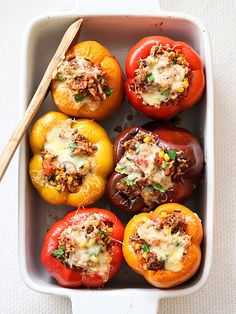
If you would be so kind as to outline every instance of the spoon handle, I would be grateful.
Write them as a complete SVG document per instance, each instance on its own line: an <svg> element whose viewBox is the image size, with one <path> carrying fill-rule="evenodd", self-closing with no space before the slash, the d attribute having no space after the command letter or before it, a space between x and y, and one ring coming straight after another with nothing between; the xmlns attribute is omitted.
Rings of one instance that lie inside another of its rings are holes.
<svg viewBox="0 0 236 314"><path fill-rule="evenodd" d="M31 122L34 117L39 109L45 98L52 79L53 72L57 67L58 63L63 60L66 52L74 39L80 28L81 24L83 20L80 19L70 25L70 26L65 33L53 57L50 62L36 91L33 97L22 118L10 138L2 152L0 156L0 181L1 181L16 150L20 142Z"/></svg>

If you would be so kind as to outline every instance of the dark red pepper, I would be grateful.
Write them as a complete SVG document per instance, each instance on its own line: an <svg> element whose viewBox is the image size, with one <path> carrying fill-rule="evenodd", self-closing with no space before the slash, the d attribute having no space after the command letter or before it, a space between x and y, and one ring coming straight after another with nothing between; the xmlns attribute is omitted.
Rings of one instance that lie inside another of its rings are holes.
<svg viewBox="0 0 236 314"><path fill-rule="evenodd" d="M176 203L184 201L193 191L197 186L204 164L204 159L202 149L198 140L195 136L185 129L176 127L169 124L160 125L155 122L152 122L145 125L145 129L137 126L126 128L117 138L114 145L114 153L115 163L118 163L125 153L124 143L139 134L150 135L150 130L152 136L160 148L173 149L176 151L181 151L189 166L181 177L172 178L173 190L166 193L161 193L155 206L170 202L176 202ZM133 212L139 211L148 207L144 202L144 198L140 195L132 199L116 189L116 183L126 175L114 172L109 179L107 189L108 195L111 201L117 208Z"/></svg>

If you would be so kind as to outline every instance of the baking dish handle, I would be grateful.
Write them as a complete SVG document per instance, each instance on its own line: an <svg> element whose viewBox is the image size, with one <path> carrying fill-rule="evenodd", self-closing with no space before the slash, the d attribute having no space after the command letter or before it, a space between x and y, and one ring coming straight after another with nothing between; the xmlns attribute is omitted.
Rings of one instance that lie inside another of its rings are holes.
<svg viewBox="0 0 236 314"><path fill-rule="evenodd" d="M106 293L98 296L97 293L91 290L90 296L82 294L77 293L70 297L72 304L72 314L82 314L101 313L124 314L157 314L158 312L159 299L156 294L152 293L148 294L137 294L129 292L120 294L116 294L112 293L110 296Z"/></svg>
<svg viewBox="0 0 236 314"><path fill-rule="evenodd" d="M75 11L81 15L94 14L98 15L109 14L118 14L125 15L129 14L136 15L154 15L160 13L161 9L160 0L122 0L118 1L104 0L95 0L91 1L85 0L75 0Z"/></svg>

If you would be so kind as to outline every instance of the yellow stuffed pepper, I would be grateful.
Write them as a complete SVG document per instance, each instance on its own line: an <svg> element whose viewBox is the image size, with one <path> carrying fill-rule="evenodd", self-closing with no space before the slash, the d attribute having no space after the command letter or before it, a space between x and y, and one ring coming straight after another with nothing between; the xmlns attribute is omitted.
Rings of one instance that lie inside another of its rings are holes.
<svg viewBox="0 0 236 314"><path fill-rule="evenodd" d="M37 120L32 129L30 136L30 143L32 151L34 155L29 164L29 172L31 180L33 184L43 198L48 202L55 205L67 204L73 206L86 206L98 200L104 194L106 182L106 178L112 170L113 164L112 145L106 132L102 127L92 120L84 119L76 120L70 119L67 115L57 112L49 112Z"/></svg>
<svg viewBox="0 0 236 314"><path fill-rule="evenodd" d="M200 246L203 236L202 225L199 217L185 206L175 203L168 203L158 207L154 212L138 214L132 218L126 226L123 243L123 251L124 257L129 266L136 272L140 274L151 284L156 287L163 288L169 288L181 284L190 278L195 274L199 267L201 259L201 253Z"/></svg>
<svg viewBox="0 0 236 314"><path fill-rule="evenodd" d="M124 82L121 69L117 61L111 54L107 48L95 41L86 41L75 45L67 52L64 60L59 64L57 69L54 73L54 78L51 85L51 91L54 102L60 111L69 115L77 117L89 118L99 120L104 119L111 115L113 111L117 109L124 99Z"/></svg>

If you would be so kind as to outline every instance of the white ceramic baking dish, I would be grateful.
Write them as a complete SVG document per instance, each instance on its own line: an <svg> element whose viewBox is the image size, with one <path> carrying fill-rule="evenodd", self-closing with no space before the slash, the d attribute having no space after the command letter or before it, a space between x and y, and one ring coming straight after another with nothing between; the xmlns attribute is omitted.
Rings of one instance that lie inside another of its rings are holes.
<svg viewBox="0 0 236 314"><path fill-rule="evenodd" d="M153 35L162 35L187 42L199 53L205 64L206 82L206 93L198 105L180 115L179 123L195 133L201 138L206 158L206 164L203 182L186 203L192 209L198 213L202 220L204 228L204 240L202 246L203 257L200 269L191 280L175 288L164 290L153 288L140 276L132 272L125 264L112 282L107 284L104 289L71 289L60 287L46 272L43 268L40 261L40 253L43 240L46 231L52 223L71 208L53 207L42 200L31 185L28 174L28 162L31 155L28 143L28 134L23 141L20 154L19 199L19 243L20 265L22 277L28 286L37 291L67 296L71 299L73 312L83 314L112 312L116 314L131 313L139 314L148 313L157 313L158 302L160 298L181 296L193 293L203 286L209 274L211 262L213 234L214 180L213 100L213 90L211 56L209 38L206 30L202 23L195 18L182 14L162 11L157 0L148 0L110 1L102 0L90 2L76 0L76 8L71 12L46 15L37 18L31 22L24 35L21 75L21 87L20 91L22 112L26 107L38 83L66 28L79 17L83 17L84 21L79 40L96 40L107 46L118 59L123 68L127 52L131 46L144 36ZM114 130L115 126L123 126L141 124L146 121L142 115L132 110L129 104L125 103L117 115L101 123L109 133L112 139L118 134ZM51 110L56 110L49 95L37 116ZM97 207L111 208L105 196L101 201L97 202ZM125 223L130 219L130 215L113 209ZM134 117L133 121L127 121L126 116L131 113Z"/></svg>

